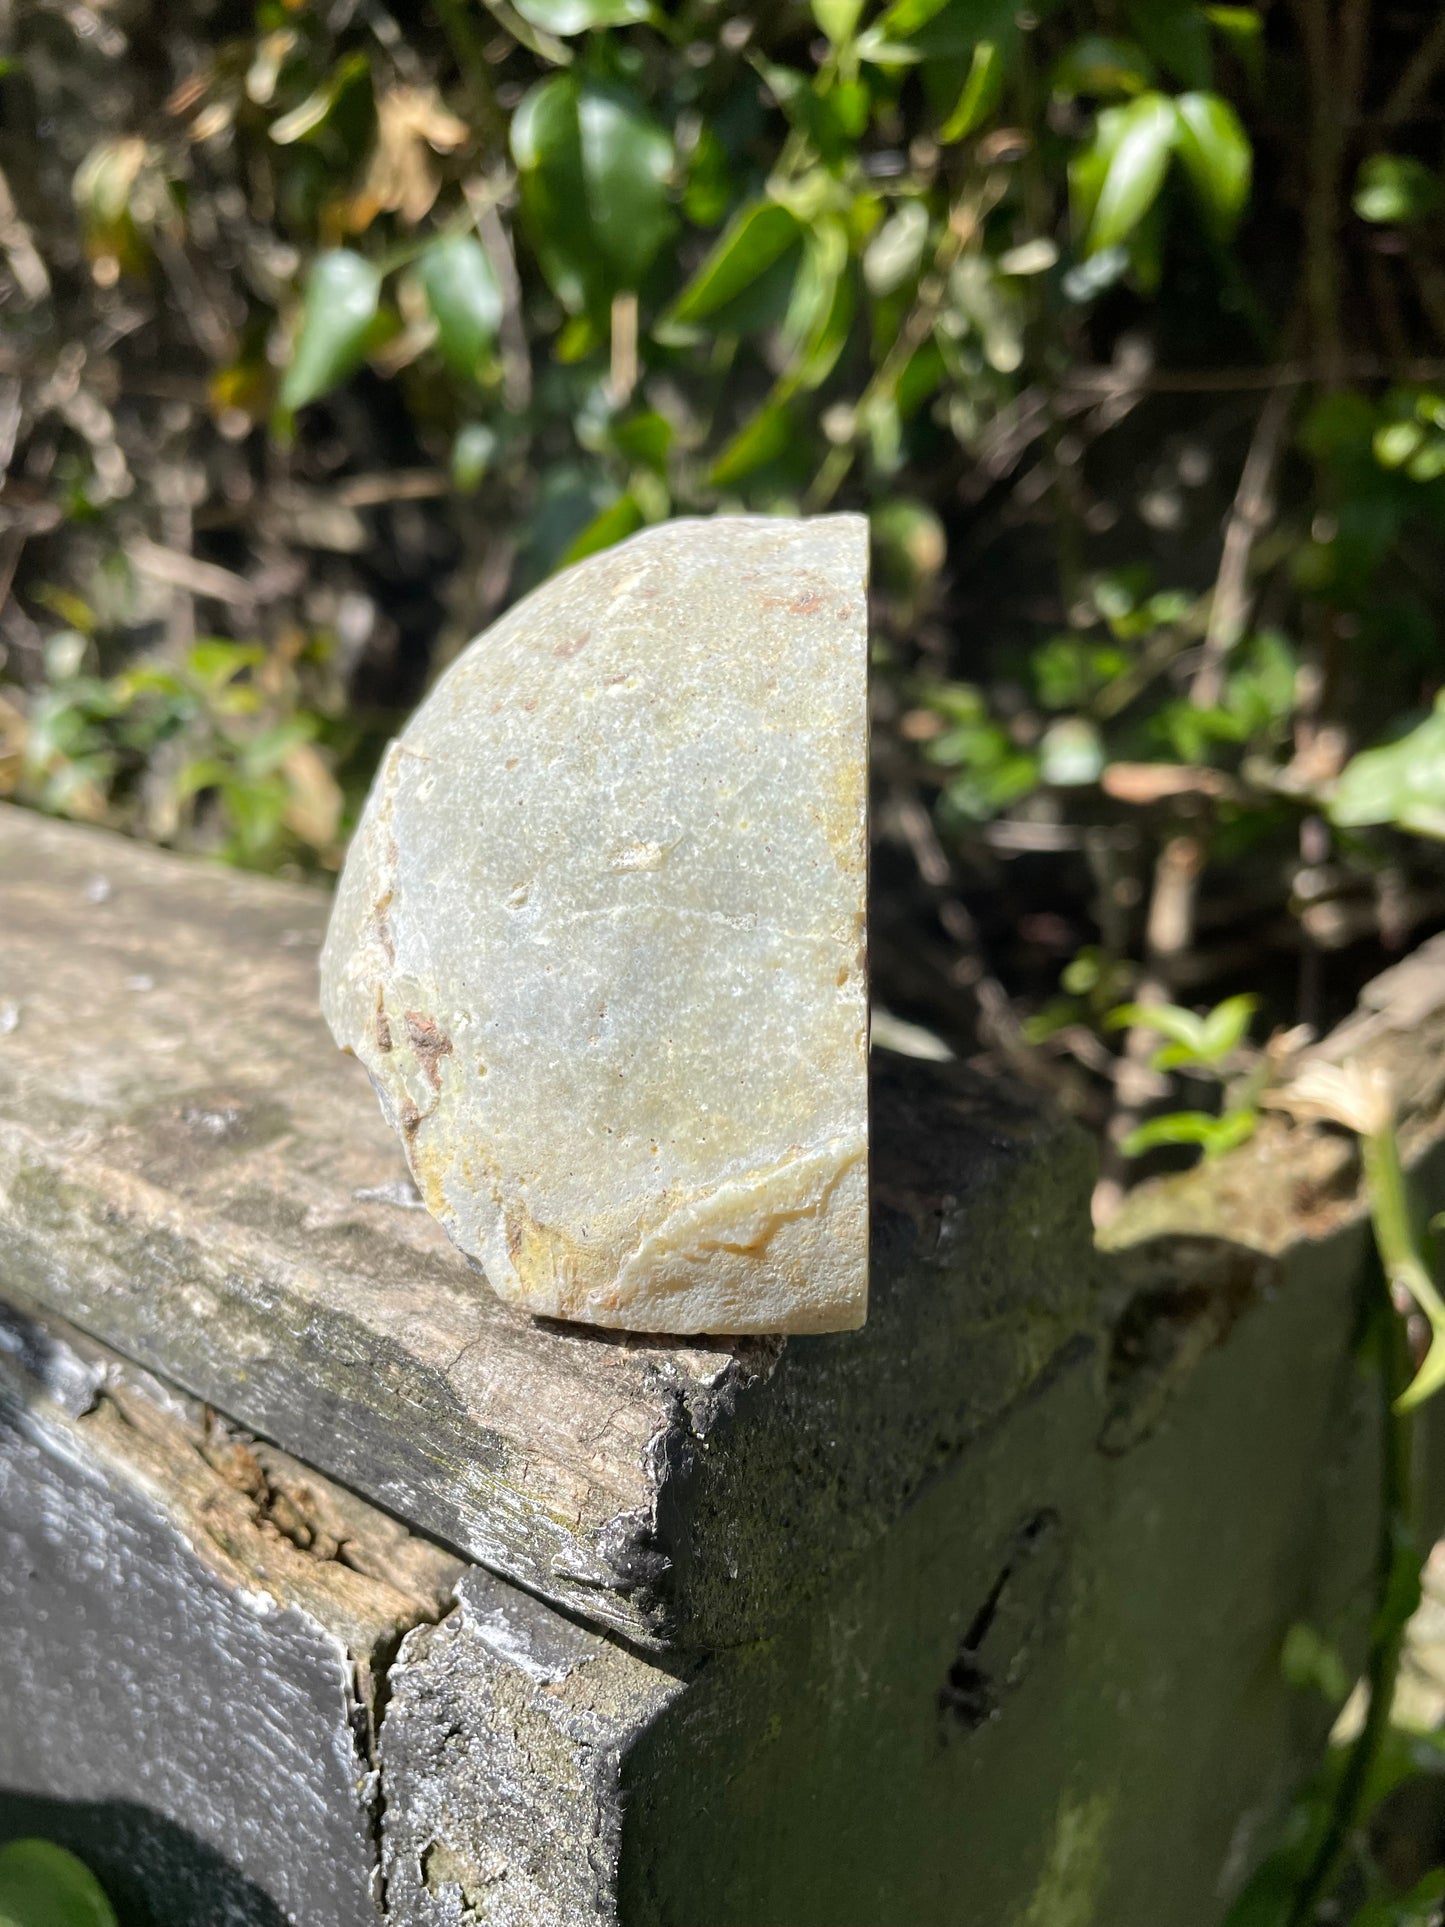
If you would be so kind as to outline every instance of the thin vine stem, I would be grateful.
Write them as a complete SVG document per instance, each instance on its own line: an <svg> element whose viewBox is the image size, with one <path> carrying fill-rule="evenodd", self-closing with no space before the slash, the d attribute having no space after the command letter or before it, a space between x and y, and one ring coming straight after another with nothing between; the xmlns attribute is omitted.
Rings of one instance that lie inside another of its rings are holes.
<svg viewBox="0 0 1445 1927"><path fill-rule="evenodd" d="M1404 1324L1395 1314L1384 1266L1372 1267L1377 1283L1369 1328L1377 1361L1381 1428L1380 1516L1376 1558L1376 1592L1364 1678L1368 1702L1362 1726L1350 1749L1317 1853L1294 1896L1286 1927L1313 1927L1318 1907L1331 1891L1352 1837L1364 1819L1367 1794L1389 1725L1404 1644L1407 1615L1398 1608L1398 1577L1403 1561L1416 1570L1419 1562L1413 1510L1411 1467L1412 1417L1399 1406L1410 1372Z"/></svg>

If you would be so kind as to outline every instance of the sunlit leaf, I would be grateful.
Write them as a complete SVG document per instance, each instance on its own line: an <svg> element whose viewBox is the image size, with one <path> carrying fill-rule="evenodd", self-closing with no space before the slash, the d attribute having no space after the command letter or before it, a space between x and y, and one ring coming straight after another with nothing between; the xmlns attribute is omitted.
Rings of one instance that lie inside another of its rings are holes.
<svg viewBox="0 0 1445 1927"><path fill-rule="evenodd" d="M773 200L758 200L738 213L668 311L663 323L691 324L708 318L751 286L797 242L802 231L794 214Z"/></svg>
<svg viewBox="0 0 1445 1927"><path fill-rule="evenodd" d="M439 345L448 363L463 377L475 378L496 337L503 310L502 288L485 249L475 235L459 233L439 238L424 251L417 265L431 314L437 323Z"/></svg>
<svg viewBox="0 0 1445 1927"><path fill-rule="evenodd" d="M870 292L883 297L902 286L916 275L921 265L929 227L928 208L922 200L906 200L870 240L863 258L863 275Z"/></svg>
<svg viewBox="0 0 1445 1927"><path fill-rule="evenodd" d="M1096 782L1104 766L1104 748L1095 725L1085 718L1070 717L1057 719L1046 729L1040 742L1040 773L1045 782L1059 787L1085 786Z"/></svg>
<svg viewBox="0 0 1445 1927"><path fill-rule="evenodd" d="M1362 219L1375 224L1408 224L1438 213L1445 204L1445 187L1440 176L1414 157L1381 153L1368 157L1360 167L1352 200L1355 213Z"/></svg>
<svg viewBox="0 0 1445 1927"><path fill-rule="evenodd" d="M302 103L272 123L269 131L271 140L278 145L289 145L322 129L337 110L353 87L371 89L370 65L365 54L357 53L343 59L322 84Z"/></svg>
<svg viewBox="0 0 1445 1927"><path fill-rule="evenodd" d="M863 9L863 0L810 0L814 19L832 46L837 47L847 42L855 32Z"/></svg>
<svg viewBox="0 0 1445 1927"><path fill-rule="evenodd" d="M1216 1116L1207 1112L1181 1111L1150 1119L1126 1135L1119 1146L1122 1154L1129 1159L1155 1148L1180 1145L1198 1145L1209 1158L1221 1155L1247 1141L1257 1127L1259 1115L1251 1109L1241 1109Z"/></svg>
<svg viewBox="0 0 1445 1927"><path fill-rule="evenodd" d="M1122 107L1105 110L1099 117L1095 146L1101 165L1096 197L1088 227L1087 250L1094 254L1125 241L1134 231L1156 199L1165 176L1178 131L1178 120L1173 102L1159 93L1148 93Z"/></svg>
<svg viewBox="0 0 1445 1927"><path fill-rule="evenodd" d="M649 410L612 423L610 430L610 439L614 448L628 459L660 473L665 469L668 455L674 440L674 425L658 412Z"/></svg>
<svg viewBox="0 0 1445 1927"><path fill-rule="evenodd" d="M645 519L641 506L631 493L627 493L599 512L574 539L559 559L558 567L565 567L620 542L643 526Z"/></svg>
<svg viewBox="0 0 1445 1927"><path fill-rule="evenodd" d="M543 81L526 95L513 116L510 145L522 180L524 214L539 261L557 296L572 311L603 306L619 289L635 290L676 224L669 191L675 155L670 137L626 90L566 73Z"/></svg>
<svg viewBox="0 0 1445 1927"><path fill-rule="evenodd" d="M583 175L592 227L598 245L623 287L635 289L676 224L668 191L675 159L671 138L629 95L603 86L584 82L579 91L577 112L581 136Z"/></svg>
<svg viewBox="0 0 1445 1927"><path fill-rule="evenodd" d="M829 375L846 341L854 310L852 283L848 273L848 237L840 221L824 219L806 235L803 259L781 332L795 349L787 380L807 390L818 386Z"/></svg>
<svg viewBox="0 0 1445 1927"><path fill-rule="evenodd" d="M992 114L1001 97L1005 75L1005 61L1000 43L993 40L981 40L974 50L968 74L955 106L939 131L939 139L944 145L957 142L973 132Z"/></svg>
<svg viewBox="0 0 1445 1927"><path fill-rule="evenodd" d="M594 29L631 24L648 19L650 11L649 0L511 0L517 12L533 26L545 32L565 37Z"/></svg>
<svg viewBox="0 0 1445 1927"><path fill-rule="evenodd" d="M19 1839L0 1847L0 1927L116 1927L115 1915L99 1883L80 1860L54 1843L38 1839Z"/></svg>
<svg viewBox="0 0 1445 1927"><path fill-rule="evenodd" d="M1201 1055L1216 1063L1229 1056L1244 1041L1252 1017L1260 1001L1254 994L1240 994L1226 999L1212 1009L1204 1021Z"/></svg>
<svg viewBox="0 0 1445 1927"><path fill-rule="evenodd" d="M1180 95L1174 103L1177 116L1177 153L1195 188L1217 227L1225 233L1234 225L1248 197L1252 171L1252 149L1234 109L1217 94L1196 92Z"/></svg>
<svg viewBox="0 0 1445 1927"><path fill-rule="evenodd" d="M1442 693L1431 716L1396 742L1362 752L1351 759L1341 774L1328 805L1329 817L1340 827L1392 824L1417 834L1445 840L1445 697Z"/></svg>
<svg viewBox="0 0 1445 1927"><path fill-rule="evenodd" d="M728 487L779 456L792 444L794 436L793 420L789 410L782 403L770 402L751 418L727 445L712 466L709 478L715 487Z"/></svg>
<svg viewBox="0 0 1445 1927"><path fill-rule="evenodd" d="M317 255L306 284L302 324L282 386L282 406L296 410L328 392L356 369L364 358L378 312L381 277L376 266L351 250L335 249Z"/></svg>
<svg viewBox="0 0 1445 1927"><path fill-rule="evenodd" d="M451 474L454 485L463 493L471 493L480 485L492 463L497 447L498 439L495 431L485 423L466 423L458 430L453 442L451 456Z"/></svg>
<svg viewBox="0 0 1445 1927"><path fill-rule="evenodd" d="M1110 1011L1104 1021L1109 1029L1138 1028L1151 1030L1196 1053L1202 1049L1205 1021L1192 1011L1175 1005L1127 1003Z"/></svg>

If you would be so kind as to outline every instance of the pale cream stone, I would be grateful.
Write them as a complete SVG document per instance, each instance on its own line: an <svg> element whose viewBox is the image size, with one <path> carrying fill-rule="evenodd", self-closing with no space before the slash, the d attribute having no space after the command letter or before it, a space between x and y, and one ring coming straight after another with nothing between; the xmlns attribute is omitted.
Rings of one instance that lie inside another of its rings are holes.
<svg viewBox="0 0 1445 1927"><path fill-rule="evenodd" d="M447 672L386 754L345 866L322 959L323 1007L336 1039L365 1063L428 1206L502 1297L534 1313L638 1330L692 1333L824 1331L861 1325L867 1300L866 691L866 521L835 515L809 522L742 517L673 522L647 531L547 582L474 642Z"/></svg>

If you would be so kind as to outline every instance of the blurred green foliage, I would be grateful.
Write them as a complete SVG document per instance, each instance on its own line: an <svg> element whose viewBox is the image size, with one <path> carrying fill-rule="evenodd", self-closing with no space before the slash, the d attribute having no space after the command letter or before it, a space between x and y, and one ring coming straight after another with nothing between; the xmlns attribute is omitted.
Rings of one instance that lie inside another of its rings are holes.
<svg viewBox="0 0 1445 1927"><path fill-rule="evenodd" d="M81 1861L55 1844L39 1839L20 1839L0 1846L0 1927L116 1927L116 1916L98 1883Z"/></svg>
<svg viewBox="0 0 1445 1927"><path fill-rule="evenodd" d="M0 623L0 785L25 801L262 867L333 867L386 731L473 629L546 573L676 513L868 511L875 554L875 979L880 995L961 1048L1025 1060L1124 1157L1237 1142L1301 1024L1322 1027L1410 934L1445 922L1445 783L1438 618L1445 587L1445 179L1441 173L1441 53L1424 0L1362 36L1356 0L1266 6L1071 0L791 0L774 8L619 0L442 0L394 17L377 0L166 9L46 1L13 17L1 84L6 334L0 369L1 561L11 593ZM1188 1052L1177 1028L1243 1014L1221 1059Z"/></svg>

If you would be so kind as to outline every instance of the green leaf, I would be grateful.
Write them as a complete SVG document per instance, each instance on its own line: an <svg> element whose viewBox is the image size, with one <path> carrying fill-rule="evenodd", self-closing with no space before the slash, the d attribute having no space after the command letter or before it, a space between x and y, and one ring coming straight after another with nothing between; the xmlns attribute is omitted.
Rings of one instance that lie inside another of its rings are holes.
<svg viewBox="0 0 1445 1927"><path fill-rule="evenodd" d="M557 296L571 311L604 308L615 292L636 289L675 225L669 186L675 157L671 139L626 90L566 73L541 82L526 95L513 116L510 146L521 177L523 209L538 262Z"/></svg>
<svg viewBox="0 0 1445 1927"><path fill-rule="evenodd" d="M459 427L453 443L451 457L451 475L454 486L462 493L471 493L481 484L497 452L498 438L495 431L486 423L472 422Z"/></svg>
<svg viewBox="0 0 1445 1927"><path fill-rule="evenodd" d="M55 1844L40 1839L20 1839L0 1847L0 1927L116 1927L116 1917L98 1882L80 1860Z"/></svg>
<svg viewBox="0 0 1445 1927"><path fill-rule="evenodd" d="M1101 165L1097 196L1088 228L1087 251L1093 254L1121 243L1133 232L1155 201L1163 182L1179 128L1174 103L1161 93L1148 93L1122 107L1105 110L1099 116L1095 145Z"/></svg>
<svg viewBox="0 0 1445 1927"><path fill-rule="evenodd" d="M974 49L968 75L955 106L939 131L939 141L945 145L957 142L976 130L993 112L1001 97L1005 75L1005 63L1002 49L996 40L981 40Z"/></svg>
<svg viewBox="0 0 1445 1927"><path fill-rule="evenodd" d="M1306 1622L1296 1621L1287 1631L1280 1654L1281 1671L1287 1683L1296 1689L1316 1691L1333 1709L1341 1706L1348 1697L1353 1680L1337 1647L1322 1636L1316 1628Z"/></svg>
<svg viewBox="0 0 1445 1927"><path fill-rule="evenodd" d="M1174 1043L1196 1053L1202 1049L1204 1037L1204 1021L1193 1011L1175 1005L1127 1003L1110 1011L1104 1021L1109 1029L1147 1029L1167 1038Z"/></svg>
<svg viewBox="0 0 1445 1927"><path fill-rule="evenodd" d="M432 316L437 323L439 346L450 367L465 378L475 379L496 338L503 310L502 288L486 251L475 235L460 233L439 238L425 249L418 263L418 272Z"/></svg>
<svg viewBox="0 0 1445 1927"><path fill-rule="evenodd" d="M1205 88L1211 83L1211 59L1207 20L1196 0L1127 0L1127 11L1131 26L1148 53L1170 74L1189 88Z"/></svg>
<svg viewBox="0 0 1445 1927"><path fill-rule="evenodd" d="M1252 172L1252 148L1234 109L1217 94L1196 92L1179 95L1174 104L1177 117L1177 153L1218 231L1227 232L1233 227L1248 197Z"/></svg>
<svg viewBox="0 0 1445 1927"><path fill-rule="evenodd" d="M1445 187L1437 174L1413 157L1382 153L1368 157L1360 167L1351 204L1359 218L1375 224L1408 224L1438 213L1445 202Z"/></svg>
<svg viewBox="0 0 1445 1927"><path fill-rule="evenodd" d="M661 326L692 324L711 316L750 287L798 241L802 231L795 216L777 202L764 198L739 211L668 311Z"/></svg>
<svg viewBox="0 0 1445 1927"><path fill-rule="evenodd" d="M1441 695L1432 714L1419 726L1391 744L1367 750L1352 758L1341 774L1327 808L1331 819L1339 827L1358 827L1388 823L1418 834L1445 840L1445 696Z"/></svg>
<svg viewBox="0 0 1445 1927"><path fill-rule="evenodd" d="M811 0L813 17L832 47L842 46L854 36L863 8L863 0Z"/></svg>
<svg viewBox="0 0 1445 1927"><path fill-rule="evenodd" d="M1259 1004L1259 998L1251 993L1228 997L1210 1011L1204 1021L1201 1054L1210 1061L1217 1063L1230 1055L1244 1041L1252 1017Z"/></svg>
<svg viewBox="0 0 1445 1927"><path fill-rule="evenodd" d="M626 493L598 513L573 540L559 559L557 566L561 568L613 546L641 528L645 520L641 507L631 493Z"/></svg>
<svg viewBox="0 0 1445 1927"><path fill-rule="evenodd" d="M301 327L280 393L283 407L293 410L303 407L335 387L359 366L364 357L378 313L381 277L377 267L351 250L337 249L318 254L307 281Z"/></svg>
<svg viewBox="0 0 1445 1927"><path fill-rule="evenodd" d="M727 487L780 456L793 442L795 432L791 414L783 403L773 400L765 404L728 443L714 463L709 475L710 482L716 487Z"/></svg>
<svg viewBox="0 0 1445 1927"><path fill-rule="evenodd" d="M1098 780L1105 763L1104 749L1095 725L1084 717L1064 717L1051 722L1040 740L1040 774L1046 783L1061 787L1090 785Z"/></svg>
<svg viewBox="0 0 1445 1927"><path fill-rule="evenodd" d="M1182 1111L1150 1119L1131 1132L1121 1141L1120 1150L1125 1157L1136 1157L1151 1149L1171 1145L1199 1145L1209 1159L1218 1156L1248 1140L1257 1126L1258 1116L1254 1110L1245 1108L1215 1116L1206 1112Z"/></svg>
<svg viewBox="0 0 1445 1927"><path fill-rule="evenodd" d="M643 411L624 420L612 422L609 435L612 445L620 454L660 474L664 472L675 435L673 423L655 411Z"/></svg>
<svg viewBox="0 0 1445 1927"><path fill-rule="evenodd" d="M275 144L288 145L321 130L351 87L364 82L369 90L371 83L370 66L365 53L356 53L341 61L326 81L298 106L272 123L268 134Z"/></svg>
<svg viewBox="0 0 1445 1927"><path fill-rule="evenodd" d="M676 225L668 191L675 162L672 138L623 91L584 82L577 99L584 181L595 240L624 288L635 289Z"/></svg>
<svg viewBox="0 0 1445 1927"><path fill-rule="evenodd" d="M802 262L781 332L784 340L792 345L795 353L784 380L789 388L816 389L832 370L846 342L854 311L853 285L848 272L849 248L847 231L837 219L821 219L806 235Z"/></svg>
<svg viewBox="0 0 1445 1927"><path fill-rule="evenodd" d="M1146 91L1155 77L1152 65L1139 47L1132 43L1089 34L1071 45L1057 62L1049 82L1052 94L1071 101L1081 96L1104 97L1117 95L1136 96Z"/></svg>
<svg viewBox="0 0 1445 1927"><path fill-rule="evenodd" d="M921 266L929 228L929 215L926 203L921 200L905 200L869 240L863 259L864 278L870 292L879 297L892 293L915 277Z"/></svg>
<svg viewBox="0 0 1445 1927"><path fill-rule="evenodd" d="M651 10L648 0L512 0L516 10L528 23L542 31L565 37L595 29L631 24L646 20Z"/></svg>

